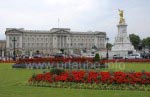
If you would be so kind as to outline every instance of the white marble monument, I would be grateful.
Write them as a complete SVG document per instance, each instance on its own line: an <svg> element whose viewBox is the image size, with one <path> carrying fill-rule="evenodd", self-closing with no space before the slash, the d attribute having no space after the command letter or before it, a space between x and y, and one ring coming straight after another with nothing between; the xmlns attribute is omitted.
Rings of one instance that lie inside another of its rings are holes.
<svg viewBox="0 0 150 97"><path fill-rule="evenodd" d="M127 33L127 25L123 16L123 10L119 10L119 14L120 18L119 24L117 25L118 29L118 33L116 37L115 38L115 42L113 48L112 46L112 51L117 53L114 54L118 53L117 54L119 53L120 54L120 55L125 55L130 51L134 51L134 48L131 42L130 41L129 37ZM125 54L121 54L120 53L124 53Z"/></svg>

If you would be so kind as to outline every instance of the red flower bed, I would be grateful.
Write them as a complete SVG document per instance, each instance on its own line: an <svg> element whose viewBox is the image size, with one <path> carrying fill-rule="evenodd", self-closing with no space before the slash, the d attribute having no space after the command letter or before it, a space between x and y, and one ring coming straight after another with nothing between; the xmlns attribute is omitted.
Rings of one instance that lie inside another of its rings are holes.
<svg viewBox="0 0 150 97"><path fill-rule="evenodd" d="M114 73L106 72L102 72L88 71L90 72L82 71L66 71L62 73L58 75L59 74L53 74L49 72L47 73L42 74L38 74L34 76L29 79L29 82L46 82L50 83L57 82L66 82L83 83L98 83L96 84L100 83L115 84L150 84L150 72L131 72L133 73L129 72L125 73L126 72L112 72Z"/></svg>
<svg viewBox="0 0 150 97"><path fill-rule="evenodd" d="M31 59L22 59L18 60L17 64L18 63L39 63L40 61L40 63L44 62L48 62L52 63L57 62L66 62L64 63L69 62L74 62L81 63L88 62L92 62L93 63L94 62L93 58L35 58Z"/></svg>
<svg viewBox="0 0 150 97"><path fill-rule="evenodd" d="M70 62L83 63L87 62L94 63L94 59L92 58L84 58L78 57L80 58L40 58L26 59L21 59L16 62L21 64L22 63L40 63L47 62L51 63L64 62L65 63ZM111 62L150 62L150 59L111 59L109 60L101 60L99 63L103 64Z"/></svg>

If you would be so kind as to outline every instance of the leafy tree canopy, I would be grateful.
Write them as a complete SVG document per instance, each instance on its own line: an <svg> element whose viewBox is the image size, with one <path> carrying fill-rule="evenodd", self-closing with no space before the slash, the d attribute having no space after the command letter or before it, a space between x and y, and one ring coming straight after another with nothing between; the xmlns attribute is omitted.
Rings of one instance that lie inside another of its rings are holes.
<svg viewBox="0 0 150 97"><path fill-rule="evenodd" d="M139 36L134 34L130 34L129 37L131 42L135 49L137 49L139 44L140 44L141 39L140 38Z"/></svg>

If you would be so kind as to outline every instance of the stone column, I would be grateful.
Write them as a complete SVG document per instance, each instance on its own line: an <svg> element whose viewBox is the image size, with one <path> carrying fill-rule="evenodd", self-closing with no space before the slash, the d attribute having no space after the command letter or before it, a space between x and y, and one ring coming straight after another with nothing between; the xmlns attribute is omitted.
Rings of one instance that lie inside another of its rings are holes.
<svg viewBox="0 0 150 97"><path fill-rule="evenodd" d="M4 57L4 50L2 50L2 57Z"/></svg>
<svg viewBox="0 0 150 97"><path fill-rule="evenodd" d="M62 49L63 45L63 36L61 36L61 45L60 43Z"/></svg>
<svg viewBox="0 0 150 97"><path fill-rule="evenodd" d="M34 54L32 53L34 52L30 51L30 57Z"/></svg>
<svg viewBox="0 0 150 97"><path fill-rule="evenodd" d="M65 36L63 36L63 46L65 49Z"/></svg>
<svg viewBox="0 0 150 97"><path fill-rule="evenodd" d="M62 36L62 48L64 48L64 36Z"/></svg>
<svg viewBox="0 0 150 97"><path fill-rule="evenodd" d="M20 35L19 40L19 45L20 43L19 47L22 48L22 35Z"/></svg>
<svg viewBox="0 0 150 97"><path fill-rule="evenodd" d="M70 46L71 42L70 41L70 37L68 35L66 38L66 42L67 48L68 48L72 47ZM69 40L68 41L68 39L69 39Z"/></svg>
<svg viewBox="0 0 150 97"><path fill-rule="evenodd" d="M9 48L9 35L6 34L6 48Z"/></svg>
<svg viewBox="0 0 150 97"><path fill-rule="evenodd" d="M64 48L67 48L66 41L66 36L64 36Z"/></svg>
<svg viewBox="0 0 150 97"><path fill-rule="evenodd" d="M55 34L53 37L53 49L57 48L57 42L58 44L57 37Z"/></svg>
<svg viewBox="0 0 150 97"><path fill-rule="evenodd" d="M58 48L61 48L61 42L60 44L61 40L60 42L61 38L61 36L58 36L58 45L59 43Z"/></svg>
<svg viewBox="0 0 150 97"><path fill-rule="evenodd" d="M94 36L94 44L97 48L98 46L98 41L96 40L98 40L96 36Z"/></svg>
<svg viewBox="0 0 150 97"><path fill-rule="evenodd" d="M10 50L10 55L13 56L13 50Z"/></svg>

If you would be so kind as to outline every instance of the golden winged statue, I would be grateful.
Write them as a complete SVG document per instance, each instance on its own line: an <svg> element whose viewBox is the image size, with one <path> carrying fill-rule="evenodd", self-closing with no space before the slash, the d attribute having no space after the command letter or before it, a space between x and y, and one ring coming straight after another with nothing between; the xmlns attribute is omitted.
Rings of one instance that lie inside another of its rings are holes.
<svg viewBox="0 0 150 97"><path fill-rule="evenodd" d="M123 10L118 9L120 18L119 24L125 23L125 19L123 17Z"/></svg>

